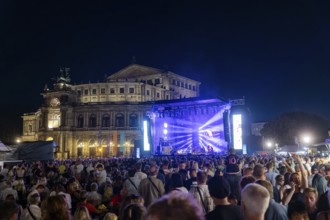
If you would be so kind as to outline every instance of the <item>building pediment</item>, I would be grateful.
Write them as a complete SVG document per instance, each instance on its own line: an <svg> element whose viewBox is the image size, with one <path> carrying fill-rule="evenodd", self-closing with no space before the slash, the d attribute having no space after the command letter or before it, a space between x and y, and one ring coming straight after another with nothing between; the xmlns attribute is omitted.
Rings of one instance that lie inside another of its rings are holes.
<svg viewBox="0 0 330 220"><path fill-rule="evenodd" d="M109 81L121 79L129 79L131 78L144 77L159 74L161 74L165 72L164 70L159 69L145 66L136 64L132 64L107 77L107 81Z"/></svg>

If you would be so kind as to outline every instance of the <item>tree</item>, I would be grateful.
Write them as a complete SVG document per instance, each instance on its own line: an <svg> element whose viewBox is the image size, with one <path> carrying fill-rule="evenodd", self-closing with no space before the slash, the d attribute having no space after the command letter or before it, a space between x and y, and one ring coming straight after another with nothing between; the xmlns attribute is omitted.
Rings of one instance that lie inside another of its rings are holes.
<svg viewBox="0 0 330 220"><path fill-rule="evenodd" d="M319 116L307 113L301 112L290 112L282 115L266 123L261 131L260 130L261 134L264 138L273 140L281 146L286 145L291 145L295 144L295 138L301 138L299 137L305 133L310 134L313 138L313 142L316 143L324 142L324 141L328 136L328 122L323 118Z"/></svg>

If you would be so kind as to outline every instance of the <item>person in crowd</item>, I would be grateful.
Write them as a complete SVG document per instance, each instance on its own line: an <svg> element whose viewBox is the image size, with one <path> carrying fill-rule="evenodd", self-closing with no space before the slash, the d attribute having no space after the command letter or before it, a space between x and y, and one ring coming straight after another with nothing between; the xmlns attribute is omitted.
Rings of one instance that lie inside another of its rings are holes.
<svg viewBox="0 0 330 220"><path fill-rule="evenodd" d="M178 191L171 191L170 193L165 195L158 199L148 207L146 217L147 220L166 220L170 219L173 220L203 220L205 219L201 208L189 193L185 193Z"/></svg>
<svg viewBox="0 0 330 220"><path fill-rule="evenodd" d="M140 182L140 178L139 180L136 176L135 178L135 170L133 169L129 169L128 172L128 176L124 182L123 185L123 187L126 191L127 189L127 194L130 195L134 194L138 194L138 189Z"/></svg>
<svg viewBox="0 0 330 220"><path fill-rule="evenodd" d="M291 203L289 203L288 208L288 216L290 220L309 220L308 212L306 207L303 201L298 200Z"/></svg>
<svg viewBox="0 0 330 220"><path fill-rule="evenodd" d="M73 216L73 220L91 220L91 217L88 210L85 206L82 206L78 207L75 211L75 212Z"/></svg>
<svg viewBox="0 0 330 220"><path fill-rule="evenodd" d="M118 220L118 217L115 213L109 212L103 217L103 220Z"/></svg>
<svg viewBox="0 0 330 220"><path fill-rule="evenodd" d="M240 194L242 190L242 189L247 185L251 183L254 183L256 181L255 177L251 176L243 176L240 180L239 184L240 190Z"/></svg>
<svg viewBox="0 0 330 220"><path fill-rule="evenodd" d="M99 186L100 185L102 184L105 183L107 175L105 168L104 170L104 165L101 163L100 163L96 165L96 170L95 174L96 176L96 180Z"/></svg>
<svg viewBox="0 0 330 220"><path fill-rule="evenodd" d="M144 220L144 218L146 214L146 208L142 205L138 203L131 203L124 207L122 214L119 219L122 220Z"/></svg>
<svg viewBox="0 0 330 220"><path fill-rule="evenodd" d="M285 188L284 187L284 176L280 174L278 174L275 178L275 186L273 187L274 189L274 200L279 203L281 203L281 201L282 201Z"/></svg>
<svg viewBox="0 0 330 220"><path fill-rule="evenodd" d="M274 162L272 161L271 161L267 163L266 166L267 170L265 174L267 180L274 186L275 186L276 182L275 178L278 174L279 173L275 172Z"/></svg>
<svg viewBox="0 0 330 220"><path fill-rule="evenodd" d="M243 215L240 208L237 206L232 205L228 200L228 196L229 196L231 191L229 181L228 183L227 179L221 176L217 176L219 177L214 177L209 180L208 183L208 188L210 195L212 198L215 206L213 211L209 212L206 216L206 220L220 219L227 220L239 220L243 219Z"/></svg>
<svg viewBox="0 0 330 220"><path fill-rule="evenodd" d="M253 174L253 168L251 167L245 167L242 172L242 175L245 176L252 176Z"/></svg>
<svg viewBox="0 0 330 220"><path fill-rule="evenodd" d="M208 186L206 183L208 178L206 173L202 171L199 171L197 174L197 185L195 186L191 186L190 191L189 191L197 201L198 204L202 207L204 214L206 214L214 209L214 204L209 192L208 187Z"/></svg>
<svg viewBox="0 0 330 220"><path fill-rule="evenodd" d="M284 194L282 202L283 205L287 205L289 202L293 202L294 201L299 200L303 201L303 193L304 189L308 187L307 173L302 163L302 159L298 155L294 154L292 155L298 164L300 168L300 171L302 176L300 177L298 173L294 172L290 174L289 179L290 185L290 189L285 189Z"/></svg>
<svg viewBox="0 0 330 220"><path fill-rule="evenodd" d="M9 201L7 200L3 201L0 201L0 220L14 220L18 219L18 214L19 210L18 206L16 202L12 200Z"/></svg>
<svg viewBox="0 0 330 220"><path fill-rule="evenodd" d="M28 196L28 204L26 208L23 211L21 215L21 220L41 220L41 209L39 206L40 201L40 197L38 192L37 190L33 190Z"/></svg>
<svg viewBox="0 0 330 220"><path fill-rule="evenodd" d="M266 174L265 176L266 172L265 168L261 163L260 165L259 163L255 165L253 169L253 175L257 181L258 180L260 179L262 180L266 180Z"/></svg>
<svg viewBox="0 0 330 220"><path fill-rule="evenodd" d="M102 202L102 196L99 192L98 194L98 185L95 181L94 184L93 182L91 186L91 190L88 194L87 197L87 201L96 207L100 205Z"/></svg>
<svg viewBox="0 0 330 220"><path fill-rule="evenodd" d="M270 181L258 179L260 180L256 180L255 184L256 183L266 188L268 191L270 195L270 201L267 209L265 215L265 219L280 220L288 220L287 213L287 207L276 202L275 201L273 198L273 185L269 182Z"/></svg>
<svg viewBox="0 0 330 220"><path fill-rule="evenodd" d="M324 193L328 190L327 181L325 178L325 176L321 174L319 169L319 172L316 172L313 177L312 180L312 184L310 186L316 189L317 189L318 195L322 195ZM324 167L320 168L320 169L324 169Z"/></svg>
<svg viewBox="0 0 330 220"><path fill-rule="evenodd" d="M230 149L229 151L229 155L227 157L226 155L225 163L226 167L225 171L224 176L228 181L230 185L231 189L231 192L239 201L240 199L239 184L241 176L240 167L240 162L239 158L236 154L235 150L234 149Z"/></svg>
<svg viewBox="0 0 330 220"><path fill-rule="evenodd" d="M267 189L264 187L258 184L254 183L251 183L247 185L242 189L242 197L241 204L245 220L269 220L264 218L267 209L270 201L270 195Z"/></svg>
<svg viewBox="0 0 330 220"><path fill-rule="evenodd" d="M157 179L158 167L158 166L154 164L150 168L150 176L141 180L138 190L139 194L143 197L145 202L145 206L147 207L154 201L163 195L165 192L164 186L161 180Z"/></svg>
<svg viewBox="0 0 330 220"><path fill-rule="evenodd" d="M69 210L73 209L72 208L72 202L71 195L67 193L66 192L65 187L60 183L56 183L58 184L55 184L54 192L53 190L50 194L50 196L61 195L63 196L67 204Z"/></svg>
<svg viewBox="0 0 330 220"><path fill-rule="evenodd" d="M11 181L7 180L9 181L6 181L4 185L4 189L2 191L1 189L0 196L0 200L5 200L8 194L9 196L9 194L13 195L16 201L18 200L18 195L17 190L13 189Z"/></svg>
<svg viewBox="0 0 330 220"><path fill-rule="evenodd" d="M146 174L141 171L142 169L142 163L139 162L135 164L135 174L134 176L141 181L143 179L147 178L147 174Z"/></svg>
<svg viewBox="0 0 330 220"><path fill-rule="evenodd" d="M192 168L191 168L189 172L189 176L190 178L188 180L184 181L184 185L187 189L189 192L191 185L194 183L192 182L197 182L197 174L196 169Z"/></svg>
<svg viewBox="0 0 330 220"><path fill-rule="evenodd" d="M82 190L79 195L80 199L80 203L77 204L77 208L80 208L78 207L82 206L86 207L89 212L89 213L92 217L98 215L99 215L103 212L100 210L99 210L92 204L87 201L88 196L88 192L84 190Z"/></svg>
<svg viewBox="0 0 330 220"><path fill-rule="evenodd" d="M317 193L318 193L316 189L311 187L307 188L306 188L303 193L304 197L304 203L306 207L308 213L309 219L310 220L316 220L317 212L318 212L317 207L317 200L318 196Z"/></svg>
<svg viewBox="0 0 330 220"><path fill-rule="evenodd" d="M170 186L170 190L176 190L188 193L188 190L184 187L183 182L182 175L179 173L173 173L171 176Z"/></svg>
<svg viewBox="0 0 330 220"><path fill-rule="evenodd" d="M66 203L64 197L60 195L55 195L57 196L50 196L47 200L45 206L45 215L44 220L70 220L71 217Z"/></svg>

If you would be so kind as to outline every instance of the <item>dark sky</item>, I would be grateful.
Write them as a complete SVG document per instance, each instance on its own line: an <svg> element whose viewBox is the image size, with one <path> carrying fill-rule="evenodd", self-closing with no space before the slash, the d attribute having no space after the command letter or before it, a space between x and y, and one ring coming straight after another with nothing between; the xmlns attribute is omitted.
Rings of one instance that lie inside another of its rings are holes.
<svg viewBox="0 0 330 220"><path fill-rule="evenodd" d="M302 111L315 114L330 119L330 101L328 89L330 81L330 1L237 1L233 0L221 1L180 1L176 0L130 1L29 1L5 0L0 2L0 101L0 140L21 133L21 114L36 111L42 102L40 94L45 84L52 85L51 79L57 75L60 67L70 67L72 81L77 83L102 81L105 74L109 75L130 64L134 55L138 64L159 68L165 68L176 73L198 80L202 82L201 92L204 97L222 97L228 99L245 98L252 114L253 121L265 121L290 111Z"/></svg>

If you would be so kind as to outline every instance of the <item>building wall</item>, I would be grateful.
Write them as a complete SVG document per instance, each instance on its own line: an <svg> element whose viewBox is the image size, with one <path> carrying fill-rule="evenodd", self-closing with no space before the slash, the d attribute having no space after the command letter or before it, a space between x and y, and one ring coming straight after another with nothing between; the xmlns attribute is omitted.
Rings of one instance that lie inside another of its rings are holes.
<svg viewBox="0 0 330 220"><path fill-rule="evenodd" d="M47 87L43 93L44 102L36 112L23 115L23 130L22 141L53 140L58 144L57 152L56 154L58 158L79 157L100 157L124 155L131 155L135 142L142 139L142 124L147 112L152 109L152 103L149 101L168 100L195 97L199 96L199 82L193 80L173 73L168 72L164 74L159 73L131 78L118 78L115 80L107 80L106 82L71 85L67 83L60 82L54 83L54 88L50 90ZM132 116L136 116L136 124L130 124L130 118L134 121ZM107 114L110 120L105 125L103 120Z"/></svg>

